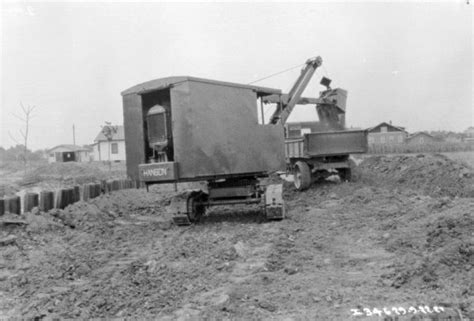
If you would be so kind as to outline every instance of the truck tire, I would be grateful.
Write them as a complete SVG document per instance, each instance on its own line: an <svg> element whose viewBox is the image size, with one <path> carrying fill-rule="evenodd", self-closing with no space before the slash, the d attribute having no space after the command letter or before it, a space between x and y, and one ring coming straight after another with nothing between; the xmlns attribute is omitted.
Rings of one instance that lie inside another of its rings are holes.
<svg viewBox="0 0 474 321"><path fill-rule="evenodd" d="M300 161L299 161L295 163L294 172L294 182L295 188L299 191L301 191L307 189L311 184L311 171L308 164L304 162Z"/></svg>
<svg viewBox="0 0 474 321"><path fill-rule="evenodd" d="M352 180L352 174L353 170L356 166L355 162L351 159L349 159L348 162L349 166L348 168L344 168L338 169L339 175L342 182L348 181L347 182L353 181Z"/></svg>
<svg viewBox="0 0 474 321"><path fill-rule="evenodd" d="M339 175L342 182L346 182L344 181L350 182L352 178L352 172L351 168L343 168L338 170L340 174Z"/></svg>

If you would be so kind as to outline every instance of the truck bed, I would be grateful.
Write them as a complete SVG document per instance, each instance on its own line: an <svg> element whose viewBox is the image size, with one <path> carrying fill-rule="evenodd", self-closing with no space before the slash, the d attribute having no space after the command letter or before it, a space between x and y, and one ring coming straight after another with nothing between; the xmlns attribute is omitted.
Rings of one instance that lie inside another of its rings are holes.
<svg viewBox="0 0 474 321"><path fill-rule="evenodd" d="M366 153L368 148L367 133L365 130L340 130L342 131L319 132L309 133L300 138L285 140L285 154L286 158L306 158L332 156L362 153Z"/></svg>

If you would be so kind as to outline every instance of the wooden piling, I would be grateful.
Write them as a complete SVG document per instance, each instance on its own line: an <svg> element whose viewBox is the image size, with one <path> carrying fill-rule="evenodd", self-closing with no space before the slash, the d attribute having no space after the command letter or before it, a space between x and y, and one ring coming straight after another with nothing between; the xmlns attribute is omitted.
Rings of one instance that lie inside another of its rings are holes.
<svg viewBox="0 0 474 321"><path fill-rule="evenodd" d="M21 214L21 201L20 196L12 196L7 199L8 206L7 207L9 212L13 214Z"/></svg>
<svg viewBox="0 0 474 321"><path fill-rule="evenodd" d="M24 206L23 207L23 211L24 213L29 212L35 207L38 207L39 203L39 197L38 193L34 193L28 192L29 193L25 193L24 198L24 203L23 201Z"/></svg>
<svg viewBox="0 0 474 321"><path fill-rule="evenodd" d="M106 180L102 180L100 184L101 188L101 190L99 194L102 193L104 194L107 193L107 182Z"/></svg>
<svg viewBox="0 0 474 321"><path fill-rule="evenodd" d="M84 201L88 201L90 198L90 184L84 184L83 187L82 200Z"/></svg>
<svg viewBox="0 0 474 321"><path fill-rule="evenodd" d="M100 192L100 186L98 189L97 184L98 185L96 182L95 184L91 184L90 187L91 191L90 192L90 197L91 199L96 197L96 196L98 192L99 189Z"/></svg>
<svg viewBox="0 0 474 321"><path fill-rule="evenodd" d="M39 203L39 207L41 211L46 212L54 208L54 192L50 191L42 191L40 192Z"/></svg>
<svg viewBox="0 0 474 321"><path fill-rule="evenodd" d="M77 202L81 200L80 191L80 186L77 186L77 185L73 187L73 203Z"/></svg>
<svg viewBox="0 0 474 321"><path fill-rule="evenodd" d="M2 198L0 198L0 216L3 215L4 215L5 211L5 200Z"/></svg>
<svg viewBox="0 0 474 321"><path fill-rule="evenodd" d="M102 183L95 183L97 184L93 184L90 186L91 192L90 197L91 199L94 198L98 197L101 193L102 189Z"/></svg>
<svg viewBox="0 0 474 321"><path fill-rule="evenodd" d="M74 188L68 188L67 190L68 198L67 196L68 200L67 203L66 207L67 206L74 203L75 201L75 195Z"/></svg>
<svg viewBox="0 0 474 321"><path fill-rule="evenodd" d="M62 205L64 196L63 193L63 189L58 189L56 193L55 204L55 208L61 209L63 204Z"/></svg>
<svg viewBox="0 0 474 321"><path fill-rule="evenodd" d="M56 200L56 208L63 209L68 206L71 202L73 194L73 189L69 188L67 189L62 189L58 190Z"/></svg>

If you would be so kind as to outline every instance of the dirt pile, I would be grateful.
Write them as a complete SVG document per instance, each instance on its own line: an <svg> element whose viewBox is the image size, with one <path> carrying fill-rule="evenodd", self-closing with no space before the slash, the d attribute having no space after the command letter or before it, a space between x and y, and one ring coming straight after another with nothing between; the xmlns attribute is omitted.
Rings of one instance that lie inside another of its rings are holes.
<svg viewBox="0 0 474 321"><path fill-rule="evenodd" d="M402 188L406 187L433 196L445 196L474 197L474 174L473 169L459 162L454 161L444 155L436 154L420 154L416 156L408 156L404 155L394 156L375 156L365 159L359 166L358 170L362 178L367 179L371 179L373 183L383 185L394 188Z"/></svg>
<svg viewBox="0 0 474 321"><path fill-rule="evenodd" d="M474 274L474 204L468 199L459 202L446 204L437 210L433 209L436 202L426 205L426 214L411 220L409 224L397 224L397 229L391 232L395 235L386 244L386 249L396 254L397 258L393 264L394 270L381 278L390 280L389 284L396 288L407 288L436 289L444 291L456 292L466 299L474 296L474 288L472 281Z"/></svg>

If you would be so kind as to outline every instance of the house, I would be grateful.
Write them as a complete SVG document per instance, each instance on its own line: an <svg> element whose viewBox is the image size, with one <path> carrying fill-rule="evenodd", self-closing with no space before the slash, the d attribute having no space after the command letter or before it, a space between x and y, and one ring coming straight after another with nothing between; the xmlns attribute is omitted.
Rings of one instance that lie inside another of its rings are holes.
<svg viewBox="0 0 474 321"><path fill-rule="evenodd" d="M104 134L104 130L100 131L94 141L93 147L94 161L125 161L126 157L125 150L125 143L124 126L108 126L114 129L110 131L110 139Z"/></svg>
<svg viewBox="0 0 474 321"><path fill-rule="evenodd" d="M463 140L463 135L459 133L450 132L444 136L444 141L451 143L461 143Z"/></svg>
<svg viewBox="0 0 474 321"><path fill-rule="evenodd" d="M465 142L474 143L474 126L471 126L465 130L464 133L465 138L464 139Z"/></svg>
<svg viewBox="0 0 474 321"><path fill-rule="evenodd" d="M63 144L64 145L59 145L52 148L48 150L48 163L59 162L68 162L72 161L79 162L87 162L92 160L92 150L88 147L84 147L75 145L71 145Z"/></svg>
<svg viewBox="0 0 474 321"><path fill-rule="evenodd" d="M383 122L375 126L367 129L368 133L368 140L369 146L375 145L379 146L384 145L395 145L402 144L406 141L407 133L403 127L395 126L390 123Z"/></svg>
<svg viewBox="0 0 474 321"><path fill-rule="evenodd" d="M440 140L429 134L425 132L418 132L412 134L406 138L406 143L410 145L427 145L436 143L440 142Z"/></svg>

